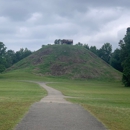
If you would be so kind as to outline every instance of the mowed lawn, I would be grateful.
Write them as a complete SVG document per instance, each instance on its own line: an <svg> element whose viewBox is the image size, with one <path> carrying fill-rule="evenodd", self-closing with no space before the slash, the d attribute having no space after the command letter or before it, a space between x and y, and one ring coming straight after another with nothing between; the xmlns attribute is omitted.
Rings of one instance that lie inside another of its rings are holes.
<svg viewBox="0 0 130 130"><path fill-rule="evenodd" d="M112 82L90 81L69 81L71 82L57 83L49 83L48 86L50 86L59 90L65 95L67 96L71 96L74 98L70 98L66 100L70 101L74 103L77 103L81 105L95 116L102 122L106 125L106 127L112 130L130 130L130 88L125 87L120 83L122 82L116 82L110 81Z"/></svg>
<svg viewBox="0 0 130 130"><path fill-rule="evenodd" d="M32 103L39 101L40 99L46 95L46 91L38 85L33 83L23 82L18 81L0 80L0 130L10 130L14 128L15 126L20 120L28 110Z"/></svg>
<svg viewBox="0 0 130 130"><path fill-rule="evenodd" d="M82 81L64 79L62 78L57 78L51 77L53 78L38 76L39 77L24 72L20 73L21 72L12 72L14 73L9 73L1 75L0 86L0 130L11 130L20 120L23 116L28 110L31 104L35 102L40 100L42 97L46 95L46 91L37 85L38 84L16 81L12 81L14 80L18 80L22 79L27 80L44 81L49 82L54 82L52 83L48 83L47 85L52 87L61 91L64 95L74 97L72 98L66 99L72 102L79 104L89 111L102 122L111 130L130 130L130 88L124 87L120 82L108 81L110 82L90 80L86 81L82 80Z"/></svg>

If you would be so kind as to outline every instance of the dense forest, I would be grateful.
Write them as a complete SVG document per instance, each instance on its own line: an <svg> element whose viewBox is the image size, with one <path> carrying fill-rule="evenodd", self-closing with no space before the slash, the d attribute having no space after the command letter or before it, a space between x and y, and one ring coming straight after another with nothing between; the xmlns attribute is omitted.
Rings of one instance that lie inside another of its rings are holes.
<svg viewBox="0 0 130 130"><path fill-rule="evenodd" d="M83 44L79 42L80 43L75 44L75 46L82 46L94 53L99 57L116 69L122 72L123 72L122 80L125 86L130 86L130 28L127 28L126 34L123 39L119 41L119 48L115 49L112 53L112 45L109 43L104 43L104 45L99 49L96 48L96 46L90 46L87 44ZM8 68L19 61L33 53L33 52L29 50L26 47L25 49L21 48L20 50L15 52L12 50L7 50L3 42L0 42L0 73L2 72L7 68ZM42 45L43 48L46 45ZM50 45L49 43L48 45ZM54 43L55 45L55 42Z"/></svg>

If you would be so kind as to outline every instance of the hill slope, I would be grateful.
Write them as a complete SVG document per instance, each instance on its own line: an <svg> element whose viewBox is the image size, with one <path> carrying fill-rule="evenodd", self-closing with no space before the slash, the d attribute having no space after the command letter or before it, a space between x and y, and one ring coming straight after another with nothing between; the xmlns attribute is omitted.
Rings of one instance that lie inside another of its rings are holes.
<svg viewBox="0 0 130 130"><path fill-rule="evenodd" d="M121 78L121 74L97 56L88 50L83 47L78 46L62 45L52 45L48 46L45 46L28 57L22 60L16 64L12 66L9 70L13 70L22 69L36 74L58 76L64 76L74 78L97 79L105 78L114 79L119 79Z"/></svg>

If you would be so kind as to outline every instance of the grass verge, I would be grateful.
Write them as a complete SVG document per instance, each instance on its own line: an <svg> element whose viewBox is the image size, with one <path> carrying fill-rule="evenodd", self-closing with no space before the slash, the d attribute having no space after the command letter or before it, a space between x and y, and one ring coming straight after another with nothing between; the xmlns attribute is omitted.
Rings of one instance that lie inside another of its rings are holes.
<svg viewBox="0 0 130 130"><path fill-rule="evenodd" d="M32 103L39 101L42 97L46 95L46 91L37 85L38 84L23 82L18 81L4 80L0 80L0 130L9 130L13 129L16 124L18 123L25 113L29 108Z"/></svg>
<svg viewBox="0 0 130 130"><path fill-rule="evenodd" d="M130 118L130 88L126 88L122 86L120 82L116 82L92 81L70 81L66 83L55 83L47 84L50 86L61 91L64 95L74 97L66 100L73 102L73 103L77 103L81 105L100 120L108 128L112 130L130 130L130 122L129 124Z"/></svg>

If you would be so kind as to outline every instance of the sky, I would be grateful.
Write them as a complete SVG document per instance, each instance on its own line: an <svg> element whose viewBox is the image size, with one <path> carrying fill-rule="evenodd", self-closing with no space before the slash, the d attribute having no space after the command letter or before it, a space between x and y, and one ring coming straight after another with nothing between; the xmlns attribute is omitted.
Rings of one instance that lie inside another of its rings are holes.
<svg viewBox="0 0 130 130"><path fill-rule="evenodd" d="M113 46L113 50L117 48L119 40L123 39L126 33L126 29L130 26L130 0L0 0L0 41L4 43L8 50L11 49L15 51L19 50L21 48L27 48L32 51L40 49L42 45L53 44L56 39L73 39L74 43L75 44L79 42L100 48L105 43L109 43Z"/></svg>

